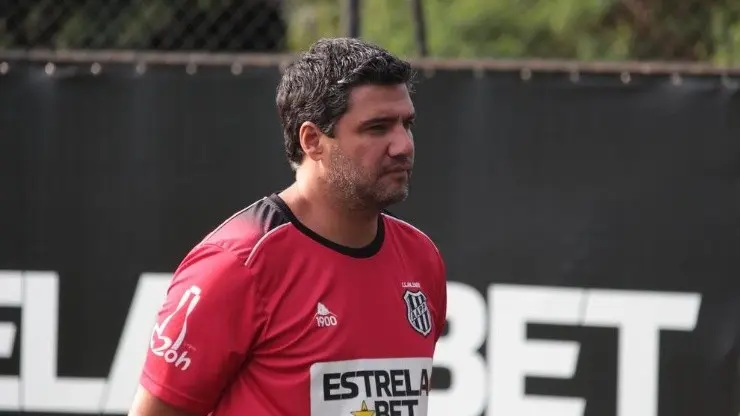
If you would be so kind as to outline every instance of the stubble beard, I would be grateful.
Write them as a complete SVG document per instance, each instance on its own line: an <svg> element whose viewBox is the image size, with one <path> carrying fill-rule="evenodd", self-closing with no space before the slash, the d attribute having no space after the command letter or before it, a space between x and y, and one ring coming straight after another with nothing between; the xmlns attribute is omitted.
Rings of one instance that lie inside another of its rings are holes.
<svg viewBox="0 0 740 416"><path fill-rule="evenodd" d="M368 174L355 167L352 161L343 154L339 149L334 148L331 157L331 168L327 178L327 182L332 193L332 197L345 208L352 211L381 211L389 206L403 201L407 198L409 190L407 181L402 187L384 188L378 183L379 173Z"/></svg>

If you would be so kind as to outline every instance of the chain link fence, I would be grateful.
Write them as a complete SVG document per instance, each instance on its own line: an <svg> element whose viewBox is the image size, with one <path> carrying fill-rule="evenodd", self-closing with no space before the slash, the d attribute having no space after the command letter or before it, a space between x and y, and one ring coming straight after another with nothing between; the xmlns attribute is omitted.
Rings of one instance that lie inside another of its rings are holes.
<svg viewBox="0 0 740 416"><path fill-rule="evenodd" d="M0 47L8 49L22 48L69 49L121 49L231 51L279 51L285 48L286 24L281 2L277 0L222 0L214 1L192 0L0 0Z"/></svg>
<svg viewBox="0 0 740 416"><path fill-rule="evenodd" d="M234 52L289 52L303 49L319 37L351 34L352 10L357 9L359 35L383 45L397 53L412 57L420 55L447 58L534 58L617 61L635 60L701 62L730 66L740 61L740 0L558 0L147 0L0 0L0 49L81 49Z"/></svg>

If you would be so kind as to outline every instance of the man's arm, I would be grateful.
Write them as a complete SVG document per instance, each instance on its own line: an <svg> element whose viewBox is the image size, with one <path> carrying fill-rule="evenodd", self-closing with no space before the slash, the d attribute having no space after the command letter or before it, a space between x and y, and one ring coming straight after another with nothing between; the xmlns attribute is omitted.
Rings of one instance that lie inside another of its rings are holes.
<svg viewBox="0 0 740 416"><path fill-rule="evenodd" d="M196 247L188 254L174 275L153 330L138 390L130 414L138 416L166 416L206 415L214 410L222 393L242 366L247 355L258 338L262 327L264 315L258 306L260 297L257 293L257 284L241 258L217 245L207 244Z"/></svg>

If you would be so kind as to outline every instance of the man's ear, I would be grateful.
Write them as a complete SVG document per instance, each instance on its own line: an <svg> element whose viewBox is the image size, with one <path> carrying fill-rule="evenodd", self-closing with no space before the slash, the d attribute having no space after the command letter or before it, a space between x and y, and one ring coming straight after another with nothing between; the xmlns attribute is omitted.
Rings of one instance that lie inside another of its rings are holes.
<svg viewBox="0 0 740 416"><path fill-rule="evenodd" d="M323 155L323 147L321 139L323 133L317 125L306 120L299 128L299 139L301 148L308 158L317 161L321 159Z"/></svg>

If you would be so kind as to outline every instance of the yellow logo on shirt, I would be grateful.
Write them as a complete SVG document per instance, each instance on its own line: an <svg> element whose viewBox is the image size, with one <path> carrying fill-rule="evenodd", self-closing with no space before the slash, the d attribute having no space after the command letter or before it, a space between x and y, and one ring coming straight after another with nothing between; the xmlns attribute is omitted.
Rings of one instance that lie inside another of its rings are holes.
<svg viewBox="0 0 740 416"><path fill-rule="evenodd" d="M365 401L363 399L361 406L361 410L357 411L353 411L351 412L353 416L374 416L374 411L368 409Z"/></svg>

